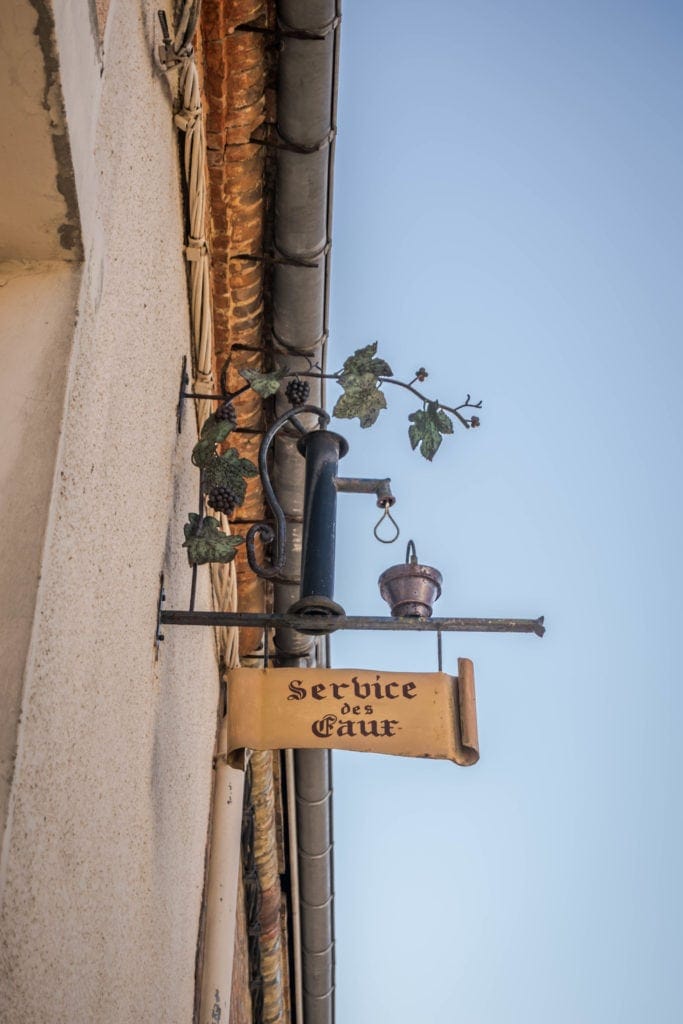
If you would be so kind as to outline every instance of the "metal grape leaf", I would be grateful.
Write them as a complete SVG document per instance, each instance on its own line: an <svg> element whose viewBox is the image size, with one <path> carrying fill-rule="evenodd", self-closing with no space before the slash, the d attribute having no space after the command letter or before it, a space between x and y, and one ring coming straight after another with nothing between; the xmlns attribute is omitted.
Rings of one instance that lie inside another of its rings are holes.
<svg viewBox="0 0 683 1024"><path fill-rule="evenodd" d="M227 563L234 559L238 546L244 542L244 538L236 535L229 535L221 531L218 520L211 516L207 516L202 521L197 513L189 513L189 522L184 525L185 540L183 547L187 548L190 563L199 565L211 562Z"/></svg>
<svg viewBox="0 0 683 1024"><path fill-rule="evenodd" d="M267 373L262 373L258 371L247 368L239 371L241 376L246 380L253 390L257 392L264 399L274 395L279 389L282 379L286 376L288 371L285 369L280 369Z"/></svg>
<svg viewBox="0 0 683 1024"><path fill-rule="evenodd" d="M443 411L439 409L437 403L428 402L424 409L417 411L409 416L411 423L409 430L409 440L413 450L419 445L420 454L431 462L442 443L442 435L453 433L453 425L451 420Z"/></svg>
<svg viewBox="0 0 683 1024"><path fill-rule="evenodd" d="M449 416L442 410L437 409L436 415L437 423L439 430L442 434L453 434L453 423Z"/></svg>
<svg viewBox="0 0 683 1024"><path fill-rule="evenodd" d="M255 476L258 472L257 468L250 460L240 457L237 449L231 448L219 456L215 455L204 468L204 486L207 491L220 486L229 488L234 495L238 505L243 503L246 491L246 478Z"/></svg>
<svg viewBox="0 0 683 1024"><path fill-rule="evenodd" d="M340 376L340 383L344 389L344 393L337 402L333 410L333 415L338 418L351 418L358 417L362 428L370 427L375 423L381 410L386 408L386 399L383 393L378 387L377 377L371 372L359 373L354 372Z"/></svg>
<svg viewBox="0 0 683 1024"><path fill-rule="evenodd" d="M381 358L375 358L378 344L377 341L355 351L345 362L339 378L343 385L343 378L348 375L358 376L367 374L371 374L375 377L386 376L392 376L392 370L389 364Z"/></svg>
<svg viewBox="0 0 683 1024"><path fill-rule="evenodd" d="M194 447L192 454L192 462L197 466L204 469L210 465L215 456L216 444L221 443L233 429L233 424L228 420L218 420L213 413L204 423L200 435L200 439Z"/></svg>
<svg viewBox="0 0 683 1024"><path fill-rule="evenodd" d="M215 443L210 440L201 440L194 446L191 458L193 464L203 469L209 465L216 456L215 451Z"/></svg>
<svg viewBox="0 0 683 1024"><path fill-rule="evenodd" d="M202 441L209 441L215 444L221 443L233 429L234 425L230 420L218 420L214 413L206 419L202 428L200 436Z"/></svg>

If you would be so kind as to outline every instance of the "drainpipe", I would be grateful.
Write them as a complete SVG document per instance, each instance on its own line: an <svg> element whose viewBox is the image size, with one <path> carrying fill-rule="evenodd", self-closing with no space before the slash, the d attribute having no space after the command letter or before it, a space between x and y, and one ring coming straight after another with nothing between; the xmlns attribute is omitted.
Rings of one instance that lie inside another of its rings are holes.
<svg viewBox="0 0 683 1024"><path fill-rule="evenodd" d="M340 30L340 4L334 0L277 0L278 20L283 32L278 68L277 134L283 146L277 149L274 215L274 242L277 260L272 267L272 324L274 364L296 371L309 369L309 359L324 366L329 304L329 266L332 224L332 193ZM291 820L299 891L291 893L301 930L293 929L296 1024L334 1024L334 958L331 752L303 750L285 756L287 793L296 814ZM296 448L298 437L281 432L274 445L273 484L287 519L286 559L280 580L274 584L274 611L286 612L299 597L303 530L304 461ZM288 629L275 631L276 664L306 667L318 661L314 638ZM310 403L322 406L324 399L319 382L312 381ZM284 397L277 396L276 417L288 410Z"/></svg>

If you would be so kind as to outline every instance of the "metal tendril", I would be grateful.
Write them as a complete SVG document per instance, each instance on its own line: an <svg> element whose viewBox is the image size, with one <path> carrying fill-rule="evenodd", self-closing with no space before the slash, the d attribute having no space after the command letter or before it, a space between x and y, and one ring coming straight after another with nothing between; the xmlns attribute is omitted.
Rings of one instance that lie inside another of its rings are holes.
<svg viewBox="0 0 683 1024"><path fill-rule="evenodd" d="M383 506L384 511L375 526L373 532L376 539L383 544L390 544L395 542L398 538L400 534L400 529L390 512L390 504L386 502ZM385 519L389 520L395 530L394 536L388 538L384 538L379 535L379 530Z"/></svg>

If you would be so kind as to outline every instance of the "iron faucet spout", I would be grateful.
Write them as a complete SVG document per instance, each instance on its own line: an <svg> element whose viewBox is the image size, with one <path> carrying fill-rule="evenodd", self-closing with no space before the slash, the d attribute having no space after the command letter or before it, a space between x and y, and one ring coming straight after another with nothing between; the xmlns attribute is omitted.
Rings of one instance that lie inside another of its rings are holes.
<svg viewBox="0 0 683 1024"><path fill-rule="evenodd" d="M377 498L377 506L385 509L395 505L396 499L391 490L390 483L390 478L378 479L346 478L335 477L334 482L335 489L339 492L350 493L362 493L375 494Z"/></svg>

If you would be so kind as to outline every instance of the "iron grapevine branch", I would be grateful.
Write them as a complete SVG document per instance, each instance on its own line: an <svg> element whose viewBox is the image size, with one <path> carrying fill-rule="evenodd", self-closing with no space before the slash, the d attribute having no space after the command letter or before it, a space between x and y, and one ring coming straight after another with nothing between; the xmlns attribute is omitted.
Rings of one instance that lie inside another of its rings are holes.
<svg viewBox="0 0 683 1024"><path fill-rule="evenodd" d="M328 375L312 362L309 371L294 373L285 368L267 373L244 369L239 372L247 383L235 392L228 393L225 387L227 363L221 375L222 394L211 396L183 392L181 396L217 400L221 403L203 424L199 439L193 450L192 461L200 469L200 496L198 512L190 514L184 528L186 549L192 566L213 562L230 562L245 538L221 531L219 519L205 513L205 503L216 512L229 516L244 502L248 478L258 475L257 467L232 447L219 451L237 424L237 415L233 403L234 399L250 388L266 400L280 391L283 380L289 378L285 393L293 409L305 405L311 388L305 378L334 380L343 391L331 414L340 419L358 418L361 428L371 427L388 404L382 386L388 384L404 389L421 400L423 406L410 414L408 434L411 447L431 463L445 435L453 434L454 429L451 414L467 429L479 427L481 421L476 414L464 416L463 409L481 409L482 401L472 403L469 393L460 405L452 406L426 396L414 386L416 382L423 383L428 377L427 369L420 367L409 382L394 376L391 366L376 354L378 345L376 341L357 350L346 359L341 370Z"/></svg>

